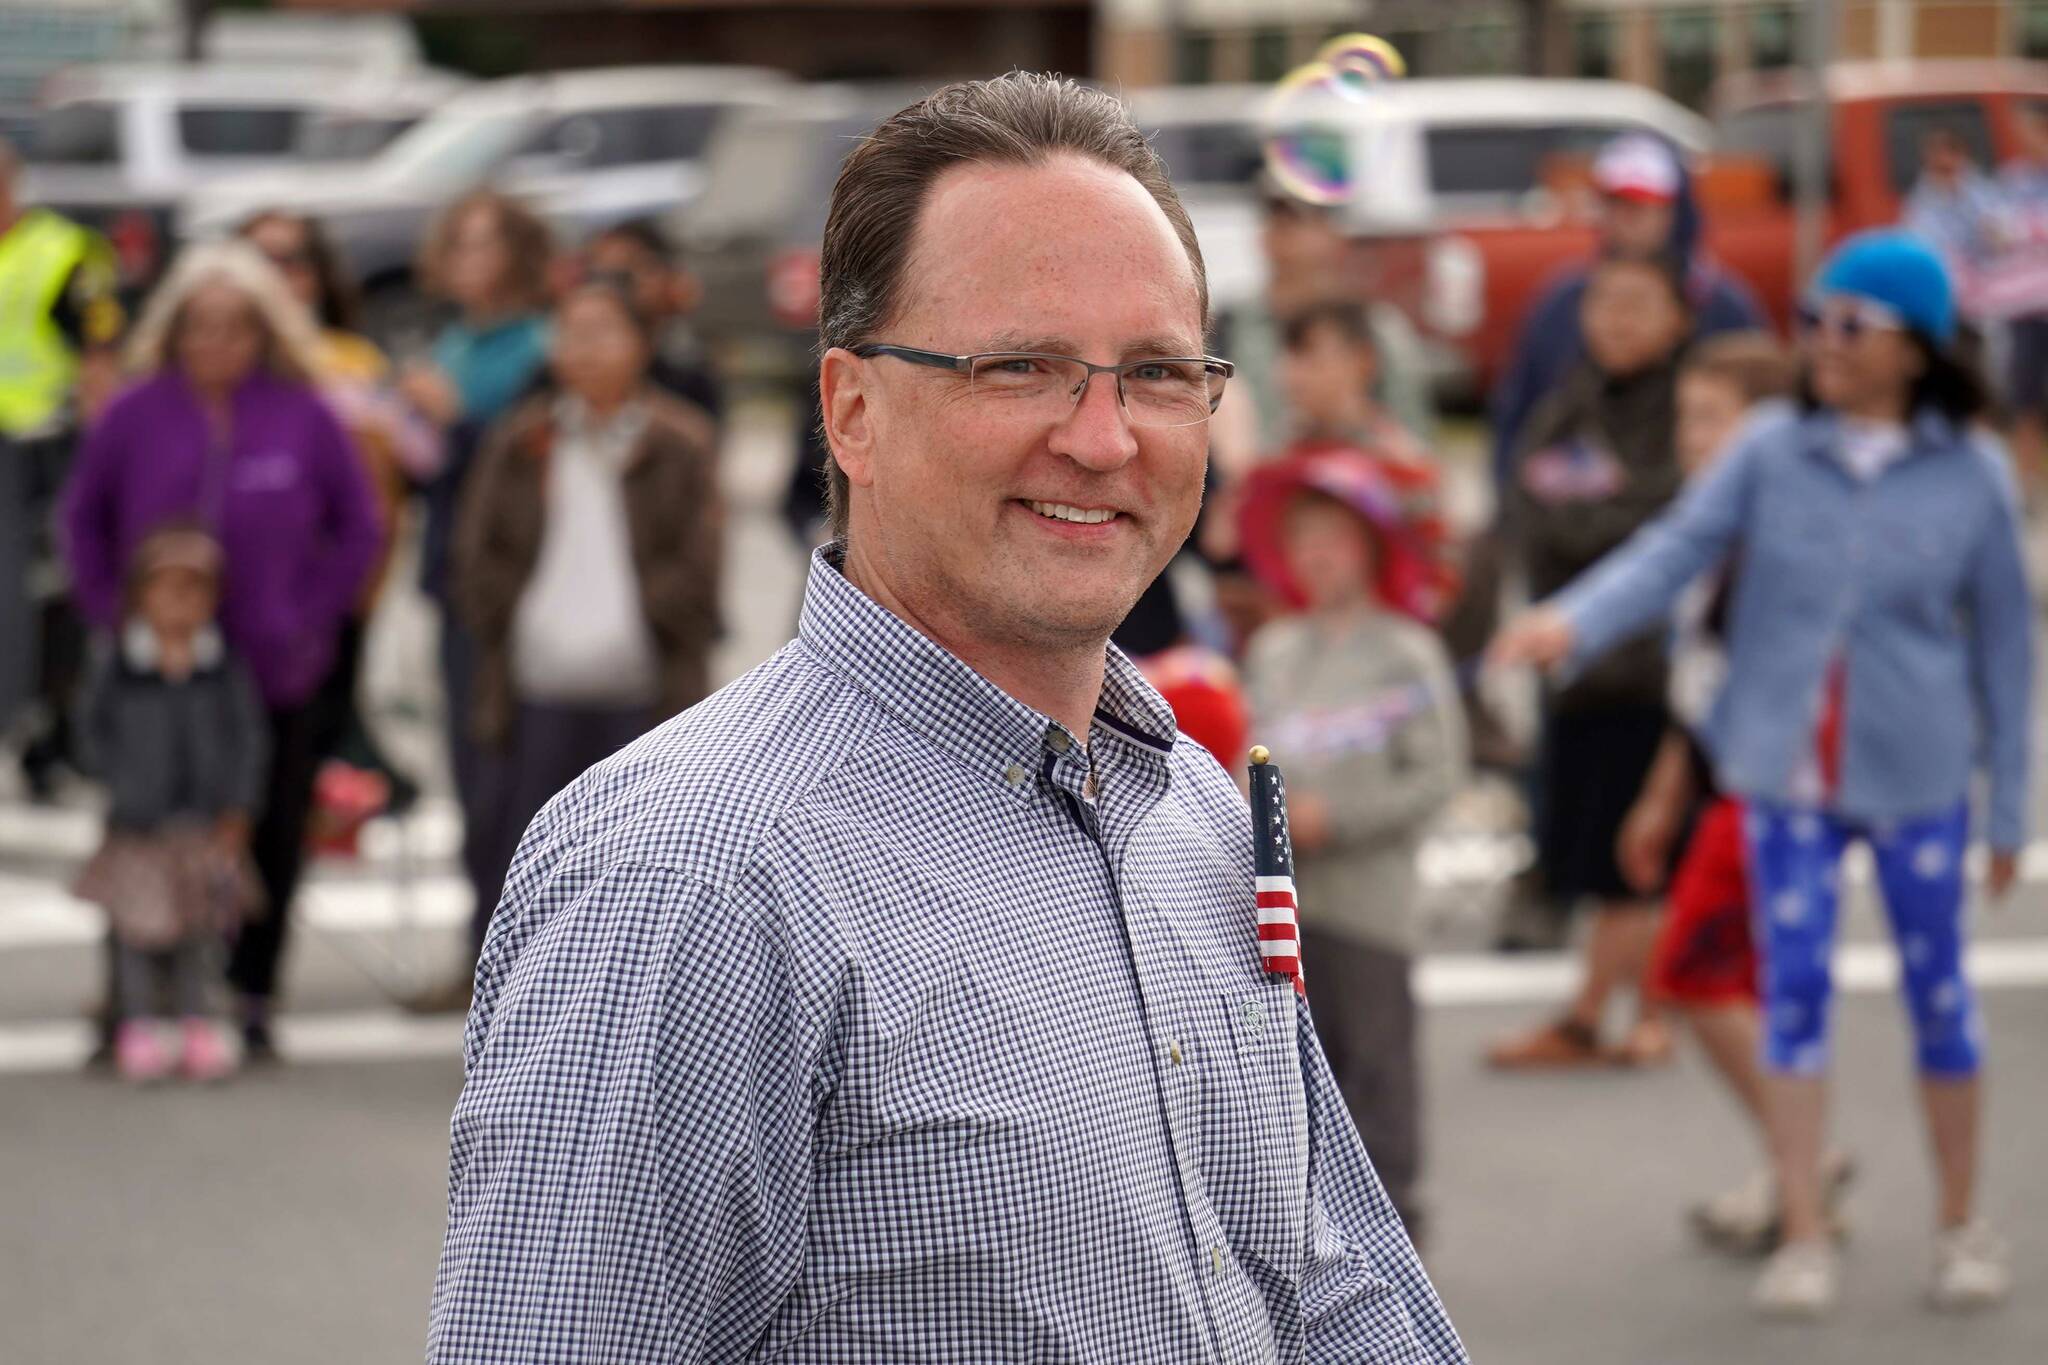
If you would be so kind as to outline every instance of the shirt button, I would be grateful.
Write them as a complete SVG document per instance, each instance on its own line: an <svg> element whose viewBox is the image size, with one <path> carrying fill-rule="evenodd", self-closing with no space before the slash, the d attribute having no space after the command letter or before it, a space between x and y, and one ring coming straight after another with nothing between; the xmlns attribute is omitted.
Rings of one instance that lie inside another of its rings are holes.
<svg viewBox="0 0 2048 1365"><path fill-rule="evenodd" d="M1177 1041L1171 1041L1169 1048L1169 1055L1172 1065L1178 1066L1182 1064L1183 1056L1180 1046Z"/></svg>
<svg viewBox="0 0 2048 1365"><path fill-rule="evenodd" d="M1012 764L1005 771L1003 775L1005 783L1013 787L1019 786L1024 780L1026 772L1020 765Z"/></svg>
<svg viewBox="0 0 2048 1365"><path fill-rule="evenodd" d="M1055 753L1060 754L1066 753L1071 748L1071 740L1065 732L1057 729L1048 730L1046 741L1047 747Z"/></svg>
<svg viewBox="0 0 2048 1365"><path fill-rule="evenodd" d="M1219 1245L1211 1247L1211 1263L1212 1273L1221 1273L1224 1265L1224 1251Z"/></svg>

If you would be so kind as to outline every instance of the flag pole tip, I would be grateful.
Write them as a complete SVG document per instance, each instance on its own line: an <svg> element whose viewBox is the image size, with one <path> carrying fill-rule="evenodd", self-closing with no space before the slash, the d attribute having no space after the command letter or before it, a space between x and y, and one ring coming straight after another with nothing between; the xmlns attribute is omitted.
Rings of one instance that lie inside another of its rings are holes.
<svg viewBox="0 0 2048 1365"><path fill-rule="evenodd" d="M1255 745L1249 751L1249 762L1255 766L1264 765L1270 762L1271 755L1268 749L1262 745Z"/></svg>

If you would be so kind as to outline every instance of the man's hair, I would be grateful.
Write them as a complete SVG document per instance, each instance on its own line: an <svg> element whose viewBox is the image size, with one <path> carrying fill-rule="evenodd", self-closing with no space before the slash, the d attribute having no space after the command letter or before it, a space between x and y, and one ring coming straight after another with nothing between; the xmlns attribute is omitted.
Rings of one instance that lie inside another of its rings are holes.
<svg viewBox="0 0 2048 1365"><path fill-rule="evenodd" d="M1364 304L1356 301L1331 299L1310 304L1288 316L1282 324L1282 339L1285 350L1296 351L1307 345L1319 329L1332 329L1345 341L1353 345L1377 349L1378 344L1368 311Z"/></svg>
<svg viewBox="0 0 2048 1365"><path fill-rule="evenodd" d="M1795 356L1772 335L1758 329L1715 334L1696 343L1684 359L1683 374L1707 376L1731 385L1740 392L1746 405L1797 394L1800 373Z"/></svg>
<svg viewBox="0 0 2048 1365"><path fill-rule="evenodd" d="M1079 155L1130 175L1150 194L1170 222L1192 265L1204 323L1209 309L1206 276L1194 229L1169 180L1166 168L1116 97L1049 73L1012 72L1004 77L947 85L888 118L845 159L831 196L822 245L820 331L823 348L852 347L875 339L901 307L905 272L922 209L932 185L950 168L966 164L1037 166L1062 153ZM832 535L844 539L847 523L847 481L828 450L825 462Z"/></svg>

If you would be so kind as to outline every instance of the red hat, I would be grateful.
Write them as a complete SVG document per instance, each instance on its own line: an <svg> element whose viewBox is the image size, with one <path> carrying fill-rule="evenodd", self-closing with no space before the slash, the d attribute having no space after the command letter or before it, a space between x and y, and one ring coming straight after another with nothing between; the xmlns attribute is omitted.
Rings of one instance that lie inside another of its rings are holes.
<svg viewBox="0 0 2048 1365"><path fill-rule="evenodd" d="M1248 751L1249 711L1236 671L1225 657L1200 645L1175 646L1135 661L1148 681L1172 707L1178 729L1201 744L1226 768L1234 771Z"/></svg>
<svg viewBox="0 0 2048 1365"><path fill-rule="evenodd" d="M1451 561L1449 535L1436 506L1439 480L1435 468L1426 462L1386 456L1343 444L1301 445L1281 460L1255 469L1246 479L1239 523L1244 559L1258 579L1296 610L1306 606L1306 596L1295 581L1285 555L1283 525L1288 505L1303 492L1320 492L1353 511L1369 525L1377 543L1374 589L1386 607L1427 624L1435 621L1455 596L1459 577Z"/></svg>

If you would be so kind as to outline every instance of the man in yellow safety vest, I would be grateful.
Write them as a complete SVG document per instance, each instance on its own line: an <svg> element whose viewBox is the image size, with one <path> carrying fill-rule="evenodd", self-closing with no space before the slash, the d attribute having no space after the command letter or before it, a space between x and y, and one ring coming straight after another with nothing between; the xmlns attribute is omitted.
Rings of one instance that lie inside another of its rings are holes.
<svg viewBox="0 0 2048 1365"><path fill-rule="evenodd" d="M87 396L104 397L114 375L112 347L124 326L115 257L104 239L50 211L25 207L18 196L21 160L12 147L0 139L0 736L17 730L27 704L41 689L43 631L33 570L40 556L50 512ZM45 726L60 718L55 712L41 717Z"/></svg>

